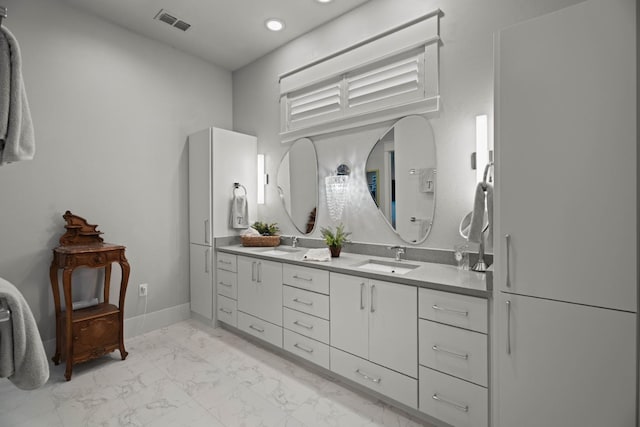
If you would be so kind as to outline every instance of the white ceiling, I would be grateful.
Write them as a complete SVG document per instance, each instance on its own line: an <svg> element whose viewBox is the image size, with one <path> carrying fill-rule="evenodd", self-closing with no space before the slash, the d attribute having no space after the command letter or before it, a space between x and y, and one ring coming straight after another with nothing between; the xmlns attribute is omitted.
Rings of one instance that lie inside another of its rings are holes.
<svg viewBox="0 0 640 427"><path fill-rule="evenodd" d="M238 69L280 46L322 24L331 20L369 0L334 0L326 5L313 0L64 0L65 2L115 23L130 30L165 43L192 54L232 71ZM163 22L153 19L161 8L192 25L188 31L184 32ZM267 30L264 25L265 19L276 17L285 21L286 26L284 30L276 33Z"/></svg>

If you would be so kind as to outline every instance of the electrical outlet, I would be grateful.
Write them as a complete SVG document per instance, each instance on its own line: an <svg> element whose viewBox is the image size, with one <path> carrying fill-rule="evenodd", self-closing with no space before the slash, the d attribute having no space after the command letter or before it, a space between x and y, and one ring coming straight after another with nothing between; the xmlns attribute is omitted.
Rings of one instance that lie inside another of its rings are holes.
<svg viewBox="0 0 640 427"><path fill-rule="evenodd" d="M148 293L148 284L144 283L139 285L139 296L144 296L146 297Z"/></svg>

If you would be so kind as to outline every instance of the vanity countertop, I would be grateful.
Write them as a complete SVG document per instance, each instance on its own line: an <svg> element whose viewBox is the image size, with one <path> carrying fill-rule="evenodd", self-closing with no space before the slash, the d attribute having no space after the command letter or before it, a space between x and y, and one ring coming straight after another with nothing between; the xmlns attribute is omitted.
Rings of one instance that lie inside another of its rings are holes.
<svg viewBox="0 0 640 427"><path fill-rule="evenodd" d="M368 261L377 261L391 263L396 263L393 258L378 257L344 252L337 258L333 258L329 261L311 261L302 259L308 248L299 248L283 247L288 251L297 250L281 255L274 255L265 253L281 247L272 248L268 247L245 247L241 245L216 247L217 251L233 254L250 256L262 259L326 270L331 272L355 275L372 279L388 281L449 292L484 298L489 298L492 289L488 288L485 274L466 270L459 270L456 266L410 260L401 260L398 265L418 266L405 274L398 274L361 269L357 267Z"/></svg>

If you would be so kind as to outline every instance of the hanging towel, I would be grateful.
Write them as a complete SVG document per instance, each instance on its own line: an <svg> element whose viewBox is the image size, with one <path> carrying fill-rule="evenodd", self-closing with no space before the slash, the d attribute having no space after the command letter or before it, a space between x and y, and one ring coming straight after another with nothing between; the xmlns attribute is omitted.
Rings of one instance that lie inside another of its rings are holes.
<svg viewBox="0 0 640 427"><path fill-rule="evenodd" d="M0 152L7 136L7 131L9 119L9 94L11 71L10 66L11 60L9 43L3 31L0 31Z"/></svg>
<svg viewBox="0 0 640 427"><path fill-rule="evenodd" d="M0 277L0 297L5 299L11 312L12 332L13 337L12 354L0 354L0 358L13 357L13 374L7 378L19 388L26 390L34 389L43 385L49 379L49 367L46 355L34 317L26 301L20 291L13 285Z"/></svg>
<svg viewBox="0 0 640 427"><path fill-rule="evenodd" d="M5 77L0 77L0 98L8 97L9 102L8 109L8 119L6 127L6 135L0 134L0 165L20 161L33 159L35 152L35 138L33 126L21 70L21 57L19 45L12 33L5 26L0 26L0 31L8 44L9 50L9 66L10 70L9 85L4 85ZM5 57L0 57L0 62L6 61ZM0 120L3 114L0 113ZM1 66L0 71L4 71Z"/></svg>
<svg viewBox="0 0 640 427"><path fill-rule="evenodd" d="M248 212L248 205L246 195L235 195L235 193L231 203L230 218L230 224L231 228L238 229L245 229L249 227Z"/></svg>
<svg viewBox="0 0 640 427"><path fill-rule="evenodd" d="M469 231L468 241L471 242L479 243L481 240L484 227L484 221L485 211L487 212L488 232L488 240L493 241L493 187L487 183L479 183L476 189L474 204Z"/></svg>

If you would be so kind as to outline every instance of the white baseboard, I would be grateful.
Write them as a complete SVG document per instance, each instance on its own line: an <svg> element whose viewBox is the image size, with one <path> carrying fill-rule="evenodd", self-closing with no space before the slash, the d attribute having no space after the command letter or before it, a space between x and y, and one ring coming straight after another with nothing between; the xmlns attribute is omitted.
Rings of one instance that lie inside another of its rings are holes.
<svg viewBox="0 0 640 427"><path fill-rule="evenodd" d="M142 315L124 319L124 335L126 339L177 323L191 318L190 304L186 303ZM43 342L44 347L47 355L53 355L55 351L55 338Z"/></svg>

